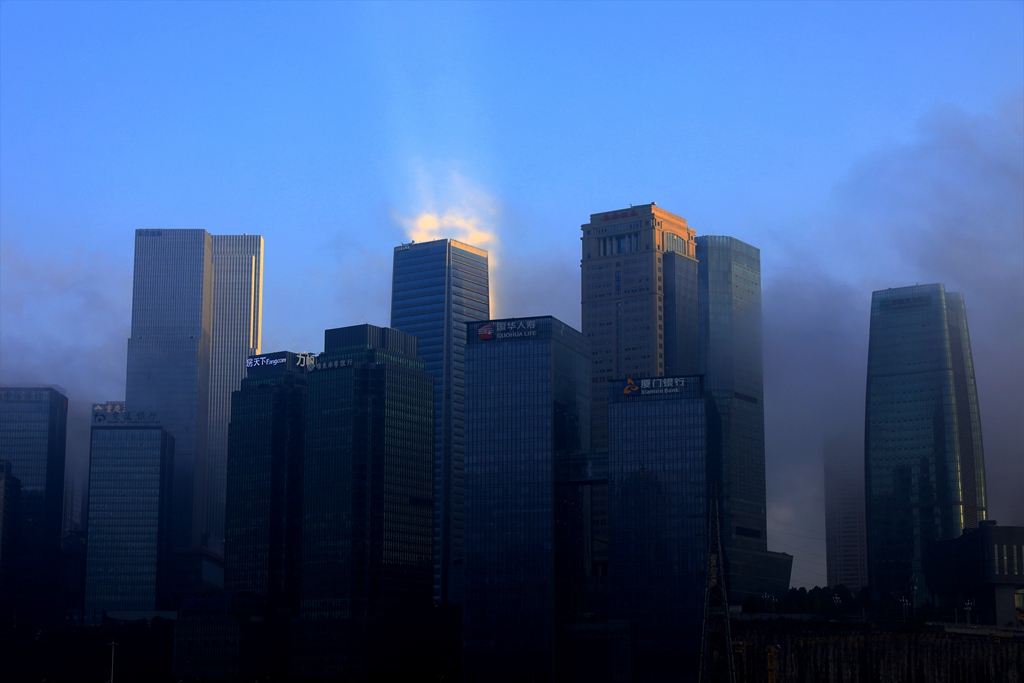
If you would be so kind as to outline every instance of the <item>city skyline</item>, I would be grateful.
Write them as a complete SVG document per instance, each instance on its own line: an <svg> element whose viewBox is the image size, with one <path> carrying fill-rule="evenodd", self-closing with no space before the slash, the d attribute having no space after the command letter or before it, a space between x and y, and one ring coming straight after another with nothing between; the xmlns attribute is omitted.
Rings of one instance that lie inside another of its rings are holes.
<svg viewBox="0 0 1024 683"><path fill-rule="evenodd" d="M213 233L262 234L267 240L263 348L318 351L321 330L364 321L387 325L391 251L400 242L446 236L475 244L493 254L493 317L554 315L580 330L578 229L590 212L653 201L686 219L698 235L732 235L762 250L769 548L795 554L793 585L824 584L824 512L820 448L830 436L861 442L870 291L933 281L963 293L971 318L989 480L990 519L1024 525L1024 503L1011 495L1024 470L1019 458L1024 400L1024 131L1024 6L1019 3L855 6L592 7L591 17L569 5L528 11L514 6L366 6L257 11L241 20L231 7L18 5L0 5L0 116L0 383L24 386L61 384L70 397L68 476L81 466L90 403L122 398L131 291L131 234L139 228L201 228ZM593 38L650 25L680 29L685 41L656 29L658 49L636 56L594 45ZM649 164L627 164L628 155L644 147L656 150ZM644 92L656 92L664 105L646 106ZM138 35L124 48L116 37ZM191 57L177 46L195 43Z"/></svg>

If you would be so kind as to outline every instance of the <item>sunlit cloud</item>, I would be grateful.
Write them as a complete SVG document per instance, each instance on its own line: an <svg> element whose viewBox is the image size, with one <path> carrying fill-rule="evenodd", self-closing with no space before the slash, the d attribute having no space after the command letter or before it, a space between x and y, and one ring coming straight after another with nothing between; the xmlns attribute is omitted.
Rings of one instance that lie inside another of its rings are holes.
<svg viewBox="0 0 1024 683"><path fill-rule="evenodd" d="M420 166L416 170L416 190L417 202L411 214L393 213L395 221L404 228L407 236L413 243L449 238L487 250L490 270L489 284L491 316L497 317L496 299L495 295L498 254L500 243L498 235L500 212L499 202L456 170L432 174Z"/></svg>

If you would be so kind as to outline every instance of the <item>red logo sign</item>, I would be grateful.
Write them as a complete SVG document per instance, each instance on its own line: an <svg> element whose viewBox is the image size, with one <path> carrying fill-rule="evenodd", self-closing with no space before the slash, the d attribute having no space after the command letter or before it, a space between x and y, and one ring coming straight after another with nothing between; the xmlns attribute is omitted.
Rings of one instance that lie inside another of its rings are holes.
<svg viewBox="0 0 1024 683"><path fill-rule="evenodd" d="M494 328L492 323L487 323L479 325L478 330L478 340L492 340L494 337Z"/></svg>

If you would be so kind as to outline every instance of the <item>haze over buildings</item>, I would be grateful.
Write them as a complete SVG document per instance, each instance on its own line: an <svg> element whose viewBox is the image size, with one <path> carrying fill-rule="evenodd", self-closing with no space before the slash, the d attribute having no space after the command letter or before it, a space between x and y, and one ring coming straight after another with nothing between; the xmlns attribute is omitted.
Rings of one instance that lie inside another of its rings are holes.
<svg viewBox="0 0 1024 683"><path fill-rule="evenodd" d="M1019 446L1024 440L1024 247L1019 240L1024 219L1024 40L1020 2L776 5L597 5L583 15L577 5L406 5L312 4L291 8L196 4L6 4L0 5L0 382L19 387L60 383L69 389L69 470L84 483L91 403L125 397L125 339L131 335L132 235L139 226L194 226L216 232L262 234L274 248L267 261L264 348L319 351L321 330L349 322L389 323L391 246L409 241L416 219L451 230L450 236L489 250L496 307L510 315L552 315L580 328L577 226L588 211L655 200L684 214L696 233L730 235L761 249L764 334L765 448L769 548L794 553L794 583L810 586L826 581L821 443L834 432L862 434L870 291L915 282L943 282L968 300L989 477L990 514L1003 524L1024 523ZM598 48L594 36L618 35L632 25L651 26L658 50Z"/></svg>

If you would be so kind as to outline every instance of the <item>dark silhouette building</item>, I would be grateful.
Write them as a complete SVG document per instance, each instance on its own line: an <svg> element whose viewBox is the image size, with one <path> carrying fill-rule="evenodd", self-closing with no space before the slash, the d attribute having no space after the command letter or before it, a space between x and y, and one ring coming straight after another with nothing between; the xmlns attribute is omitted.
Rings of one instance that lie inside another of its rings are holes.
<svg viewBox="0 0 1024 683"><path fill-rule="evenodd" d="M246 376L232 396L228 443L224 599L189 600L184 603L175 634L175 676L186 678L240 677L253 680L266 676L279 680L288 678L291 620L298 616L302 549L302 477L307 390L307 368L316 363L313 355L280 352L247 358L244 364Z"/></svg>
<svg viewBox="0 0 1024 683"><path fill-rule="evenodd" d="M17 595L18 541L21 486L20 480L13 476L11 463L5 460L0 460L0 632L5 632L14 626L15 604Z"/></svg>
<svg viewBox="0 0 1024 683"><path fill-rule="evenodd" d="M861 588L868 585L865 517L864 512L864 493L863 464L859 448L848 439L832 438L825 443L824 464L826 554L827 584L832 587L843 585L855 593Z"/></svg>
<svg viewBox="0 0 1024 683"><path fill-rule="evenodd" d="M434 457L433 576L435 601L444 606L460 603L460 582L457 576L462 567L464 538L463 497L465 426L465 365L466 323L490 318L488 255L486 251L452 239L399 245L394 251L391 310L391 327L411 334L418 339L418 352L434 382L433 392L435 453Z"/></svg>
<svg viewBox="0 0 1024 683"><path fill-rule="evenodd" d="M872 294L865 419L865 481L868 569L872 588L879 592L925 601L929 594L924 568L926 548L931 541L957 538L964 530L976 527L986 516L985 473L977 392L963 295L946 291L941 283L876 291Z"/></svg>
<svg viewBox="0 0 1024 683"><path fill-rule="evenodd" d="M610 555L608 568L610 618L629 621L632 635L632 681L695 681L699 666L708 548L708 446L717 436L708 437L708 411L701 376L651 378L610 383L609 408Z"/></svg>
<svg viewBox="0 0 1024 683"><path fill-rule="evenodd" d="M20 481L20 503L16 513L14 568L16 579L14 611L18 626L30 627L49 623L55 618L59 593L59 579L68 400L61 391L47 387L5 387L0 390L0 459L10 463L10 475Z"/></svg>
<svg viewBox="0 0 1024 683"><path fill-rule="evenodd" d="M705 377L705 389L714 402L720 426L720 436L711 455L710 483L718 488L720 498L722 546L726 561L729 601L741 605L746 598L767 593L781 595L788 591L793 557L787 554L767 551L767 538L760 250L732 237L720 236L701 236L695 239L698 264L699 371Z"/></svg>
<svg viewBox="0 0 1024 683"><path fill-rule="evenodd" d="M85 623L98 626L108 612L150 613L157 610L170 608L169 571L174 439L158 422L155 413L129 413L122 401L94 405L90 444L88 532L85 585Z"/></svg>
<svg viewBox="0 0 1024 683"><path fill-rule="evenodd" d="M555 672L555 622L557 606L569 597L561 592L556 577L572 573L566 565L576 561L573 544L565 543L563 502L556 498L556 484L569 473L571 457L588 452L590 429L590 345L580 332L551 317L470 322L466 350L466 594L464 606L463 670L465 681L551 681Z"/></svg>
<svg viewBox="0 0 1024 683"><path fill-rule="evenodd" d="M432 610L431 549L432 545L433 381L417 354L416 337L393 329L362 325L325 331L325 348L308 374L303 480L302 574L300 615L294 635L293 675L315 678L350 677L358 679L410 676L428 669L432 637L428 624Z"/></svg>
<svg viewBox="0 0 1024 683"><path fill-rule="evenodd" d="M934 541L928 546L925 567L929 590L937 597L938 607L947 611L956 610L972 623L1014 628L1024 628L1024 526L998 526L994 520L981 520L976 528L965 529L961 537Z"/></svg>

